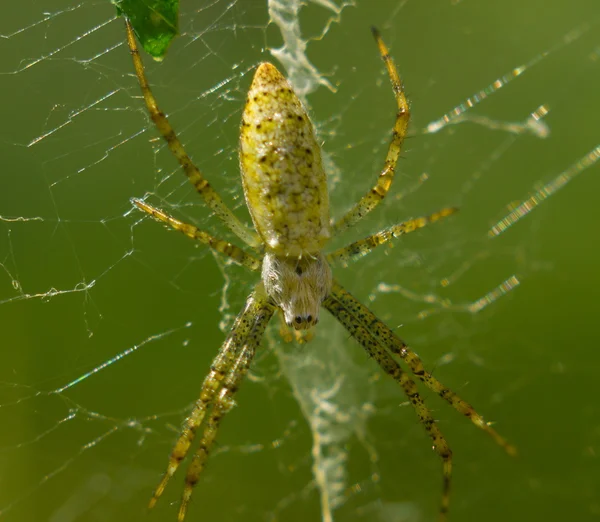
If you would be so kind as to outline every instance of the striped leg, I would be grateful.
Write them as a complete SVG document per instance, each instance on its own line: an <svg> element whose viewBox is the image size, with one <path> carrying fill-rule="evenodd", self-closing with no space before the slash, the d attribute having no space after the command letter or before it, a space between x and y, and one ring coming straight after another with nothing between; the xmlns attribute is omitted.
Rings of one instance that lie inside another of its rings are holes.
<svg viewBox="0 0 600 522"><path fill-rule="evenodd" d="M242 350L223 381L219 392L215 397L213 406L205 426L201 440L187 471L182 499L178 516L178 522L184 521L193 490L205 466L218 431L221 420L231 409L235 405L234 396L245 377L263 336L265 329L275 310L271 305L264 303L257 303L257 307L248 319L250 330L247 335Z"/></svg>
<svg viewBox="0 0 600 522"><path fill-rule="evenodd" d="M346 291L336 284L333 291L337 299L342 301L354 311L354 315L369 329L371 335L375 338L391 352L401 358L407 365L412 373L430 389L445 400L457 411L468 418L478 427L486 432L510 455L516 455L516 448L510 444L489 425L480 414L478 414L472 406L462 399L454 392L440 382L430 373L425 370L422 362L418 355L414 352L382 322L367 308Z"/></svg>
<svg viewBox="0 0 600 522"><path fill-rule="evenodd" d="M222 401L221 396L231 376L244 358L243 354L248 351L248 345L255 347L259 342L265 327L274 311L273 307L265 301L263 297L256 291L249 296L243 309L237 317L229 334L212 363L210 372L204 381L200 396L188 418L185 420L183 429L173 448L165 474L157 487L149 504L149 509L154 506L170 480L189 451L192 442L205 417L207 410Z"/></svg>
<svg viewBox="0 0 600 522"><path fill-rule="evenodd" d="M398 110L394 126L392 139L389 145L384 167L379 175L377 182L361 200L339 220L333 224L333 234L336 235L352 226L375 208L387 194L392 184L403 141L406 137L410 114L409 105L405 95L402 83L392 59L378 31L372 27L373 34L379 49L380 54L386 66L396 100Z"/></svg>
<svg viewBox="0 0 600 522"><path fill-rule="evenodd" d="M453 214L457 212L457 208L446 208L433 214L409 220L387 228L377 233L343 247L327 255L328 261L333 262L339 261L343 266L347 266L349 262L354 261L368 254L377 247L387 243L394 238L412 232Z"/></svg>
<svg viewBox="0 0 600 522"><path fill-rule="evenodd" d="M425 370L421 361L417 355L365 306L358 301L335 281L330 296L323 302L323 306L330 311L379 364L389 374L402 386L418 415L421 422L432 439L434 449L442 459L443 467L443 489L440 516L440 521L445 521L449 502L451 470L451 452L443 436L417 392L414 382L404 373L391 356L388 350L406 362L413 374L417 377L429 388L438 394L460 413L470 418L473 423L488 434L511 455L516 455L516 449L487 424L481 416L471 406Z"/></svg>
<svg viewBox="0 0 600 522"><path fill-rule="evenodd" d="M126 19L127 41L132 57L137 78L150 116L156 127L165 140L171 152L177 159L190 181L211 209L237 237L253 248L260 249L261 244L258 236L238 219L223 201L189 157L164 113L159 108L145 75L144 68L131 24Z"/></svg>
<svg viewBox="0 0 600 522"><path fill-rule="evenodd" d="M144 201L133 197L131 201L140 209L154 217L156 219L163 222L191 238L199 241L214 250L231 259L238 264L244 266L250 270L255 271L259 269L261 265L259 260L248 254L234 244L219 239L199 229L193 225L183 222L174 218L165 212L157 208L150 205Z"/></svg>
<svg viewBox="0 0 600 522"><path fill-rule="evenodd" d="M440 521L445 521L449 505L452 467L452 452L445 439L419 393L415 383L393 358L384 345L371 332L369 323L362 315L362 306L335 281L331 295L324 300L323 305L365 349L370 356L375 359L384 371L399 383L414 409L419 419L433 442L433 448L442 461L443 486L440 513Z"/></svg>

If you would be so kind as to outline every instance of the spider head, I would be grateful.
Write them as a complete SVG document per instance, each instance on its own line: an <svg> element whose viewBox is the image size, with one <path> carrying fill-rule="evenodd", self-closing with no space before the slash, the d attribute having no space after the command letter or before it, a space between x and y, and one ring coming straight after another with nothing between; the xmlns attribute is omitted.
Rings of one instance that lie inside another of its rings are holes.
<svg viewBox="0 0 600 522"><path fill-rule="evenodd" d="M307 330L318 323L321 304L330 292L332 281L331 270L326 260L320 253L309 257L293 258L281 257L268 252L263 259L262 272L262 279L266 293L283 312L286 324L297 330Z"/></svg>

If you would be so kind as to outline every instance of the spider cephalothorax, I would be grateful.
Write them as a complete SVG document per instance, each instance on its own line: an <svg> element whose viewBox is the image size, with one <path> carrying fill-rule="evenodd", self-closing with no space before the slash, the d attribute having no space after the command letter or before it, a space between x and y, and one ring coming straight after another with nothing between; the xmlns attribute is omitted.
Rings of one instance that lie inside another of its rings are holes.
<svg viewBox="0 0 600 522"><path fill-rule="evenodd" d="M320 253L313 256L305 256L301 258L290 258L280 257L271 253L266 253L263 259L262 272L262 279L266 293L282 311L287 326L300 330L308 329L317 324L319 320L319 313L322 303L331 290L332 276L330 267L324 256Z"/></svg>
<svg viewBox="0 0 600 522"><path fill-rule="evenodd" d="M258 67L250 89L242 121L240 144L240 160L245 199L256 231L249 229L237 218L190 159L164 114L159 109L148 84L131 25L127 21L127 39L146 105L152 119L191 182L213 212L252 252L220 239L179 220L139 199L132 200L137 207L170 226L207 245L215 251L252 271L262 273L214 360L202 386L200 396L186 421L172 451L167 469L150 502L152 508L189 450L197 432L202 438L187 471L178 521L184 520L193 489L206 463L222 418L232 407L235 393L246 375L266 327L278 308L282 311L287 325L304 331L318 323L320 307L329 311L391 378L401 386L433 443L433 448L442 461L443 489L440 520L445 520L449 502L452 462L452 453L442 433L420 395L415 380L419 380L511 453L516 452L470 405L427 372L418 356L384 323L332 278L330 263L345 265L402 234L406 234L454 213L457 209L447 208L433 214L399 223L327 254L323 250L331 236L351 227L377 206L390 189L410 116L408 105L398 73L379 34L374 29L374 35L391 81L397 105L396 121L384 165L374 186L345 214L331 225L326 177L321 162L321 151L308 115L290 85L273 65L264 63ZM410 374L401 367L399 361L406 365Z"/></svg>

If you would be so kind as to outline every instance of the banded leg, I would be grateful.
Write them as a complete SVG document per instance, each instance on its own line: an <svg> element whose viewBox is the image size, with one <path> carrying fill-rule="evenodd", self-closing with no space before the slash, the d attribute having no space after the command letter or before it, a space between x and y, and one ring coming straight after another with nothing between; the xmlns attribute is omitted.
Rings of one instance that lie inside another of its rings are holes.
<svg viewBox="0 0 600 522"><path fill-rule="evenodd" d="M253 339L257 320L268 314L269 319L274 310L272 306L264 301L263 297L255 290L248 298L243 309L237 317L230 332L211 365L211 369L203 383L200 395L191 413L185 421L183 429L173 448L166 470L149 503L149 509L154 506L172 477L187 454L198 430L202 423L208 409L215 401L223 386L223 382L237 362L249 339Z"/></svg>
<svg viewBox="0 0 600 522"><path fill-rule="evenodd" d="M347 266L349 262L354 261L368 254L377 247L387 243L394 238L404 235L438 221L457 212L458 208L445 208L433 214L409 220L387 228L379 232L341 248L327 255L328 261L333 262L339 261L343 266Z"/></svg>
<svg viewBox="0 0 600 522"><path fill-rule="evenodd" d="M180 221L161 210L148 204L144 201L133 197L131 201L136 206L156 219L163 222L191 238L199 241L214 250L231 259L238 264L244 266L254 272L260 268L260 261L245 252L234 244L219 239L199 229L193 225Z"/></svg>
<svg viewBox="0 0 600 522"><path fill-rule="evenodd" d="M215 397L212 409L204 428L203 435L198 448L187 470L183 494L178 517L178 522L184 521L193 490L205 466L218 431L221 420L231 409L235 405L234 396L245 377L263 336L264 331L274 312L275 308L265 302L254 311L253 316L249 318L251 322L251 329L246 338L243 348L223 381L219 392Z"/></svg>
<svg viewBox="0 0 600 522"><path fill-rule="evenodd" d="M387 194L392 184L403 141L406 137L410 114L409 105L405 95L403 85L393 61L377 29L372 28L373 35L378 46L380 54L386 66L392 86L398 109L393 131L392 139L389 145L384 165L376 183L364 197L349 211L339 220L334 223L332 232L335 235L352 226L375 208Z"/></svg>
<svg viewBox="0 0 600 522"><path fill-rule="evenodd" d="M354 310L355 315L368 329L374 338L405 362L413 375L423 382L426 386L445 400L457 411L468 418L478 427L489 434L494 440L499 445L510 455L516 455L516 448L509 443L490 426L484 419L471 405L462 399L454 392L440 382L430 373L426 371L419 356L414 352L381 321L365 306L358 301L338 284L334 283L333 292L338 300L343 301L347 307Z"/></svg>
<svg viewBox="0 0 600 522"><path fill-rule="evenodd" d="M165 140L171 152L177 159L188 178L209 207L237 237L253 248L259 250L261 244L258 236L238 219L223 201L189 157L165 115L158 106L145 75L143 63L138 49L133 29L130 23L126 18L127 41L132 57L137 78L150 116L156 127Z"/></svg>
<svg viewBox="0 0 600 522"><path fill-rule="evenodd" d="M419 393L415 383L402 369L387 350L383 343L371 333L368 322L364 320L361 309L357 306L358 302L335 282L332 291L322 304L365 349L370 356L377 362L386 373L399 383L414 409L421 423L433 442L433 448L442 461L443 486L440 513L440 522L445 521L449 505L450 495L452 464L452 452L444 437Z"/></svg>

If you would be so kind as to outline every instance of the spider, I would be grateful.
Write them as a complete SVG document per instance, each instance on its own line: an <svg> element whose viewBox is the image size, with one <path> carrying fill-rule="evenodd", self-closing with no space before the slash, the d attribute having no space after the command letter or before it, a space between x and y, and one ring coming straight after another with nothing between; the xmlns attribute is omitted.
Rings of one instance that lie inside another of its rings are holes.
<svg viewBox="0 0 600 522"><path fill-rule="evenodd" d="M288 330L297 334L298 339L317 324L321 306L332 314L388 375L400 385L433 443L433 449L442 461L443 488L439 519L446 520L450 497L452 451L419 393L415 380L419 380L490 436L511 455L517 451L487 423L470 405L426 371L420 358L393 331L347 291L332 277L331 264L345 266L398 236L409 233L455 213L456 208L446 208L430 215L402 222L328 253L322 252L332 237L350 228L379 205L390 189L410 117L410 111L401 80L379 32L373 27L372 32L389 76L397 105L397 116L384 165L374 186L344 215L334 222L330 219L326 175L322 167L321 154L309 116L289 83L271 63L261 63L256 69L242 116L240 143L240 165L245 200L254 225L254 231L247 227L236 217L188 156L165 115L159 108L149 86L131 24L126 20L127 40L137 76L149 115L192 184L213 212L252 252L248 252L230 242L214 237L192 225L183 222L139 199L132 199L133 204L148 214L252 271L260 273L260 279L250 294L213 362L196 401L171 452L167 468L149 503L153 507L189 451L198 431L202 428L199 444L188 467L178 517L179 522L184 520L194 487L205 467L222 419L234 405L234 397L249 368L269 322L276 312L280 314ZM407 366L412 376L401 367L398 359Z"/></svg>

